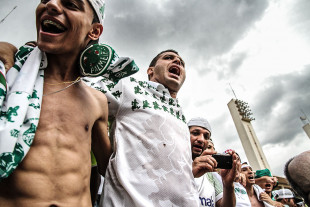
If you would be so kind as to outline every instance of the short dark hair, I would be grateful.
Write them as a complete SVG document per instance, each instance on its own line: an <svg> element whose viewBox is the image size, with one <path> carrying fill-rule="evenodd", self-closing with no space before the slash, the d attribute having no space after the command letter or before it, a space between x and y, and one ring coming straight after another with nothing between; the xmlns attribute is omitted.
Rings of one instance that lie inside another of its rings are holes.
<svg viewBox="0 0 310 207"><path fill-rule="evenodd" d="M154 67L156 65L157 61L159 58L161 54L168 52L172 52L178 55L179 55L177 51L172 49L168 49L166 50L165 50L159 53L154 57L149 66L150 67Z"/></svg>

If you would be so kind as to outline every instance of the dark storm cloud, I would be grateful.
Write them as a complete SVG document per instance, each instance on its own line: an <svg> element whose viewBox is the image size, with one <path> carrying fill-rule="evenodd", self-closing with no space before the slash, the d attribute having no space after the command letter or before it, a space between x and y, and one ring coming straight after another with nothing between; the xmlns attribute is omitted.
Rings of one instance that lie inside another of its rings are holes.
<svg viewBox="0 0 310 207"><path fill-rule="evenodd" d="M130 51L131 55L138 58L138 62L145 62L146 53L151 56L163 49L170 48L175 48L188 58L192 64L199 62L206 62L212 57L226 52L241 38L252 24L260 19L265 10L268 6L268 0L242 1L238 0L230 1L219 0L215 1L180 1L170 0L154 2L150 2L142 0L124 1L113 1L107 1L104 38L107 42L115 46L121 51ZM204 68L196 68L200 70Z"/></svg>
<svg viewBox="0 0 310 207"><path fill-rule="evenodd" d="M263 132L260 134L264 136L261 139L263 144L273 144L281 142L285 144L290 142L295 136L302 132L302 122L298 119L302 115L300 109L308 113L310 112L310 81L310 64L301 71L270 78L266 81L266 87L262 89L256 97L256 106L253 108L255 112L256 121L259 121L260 129L258 130Z"/></svg>

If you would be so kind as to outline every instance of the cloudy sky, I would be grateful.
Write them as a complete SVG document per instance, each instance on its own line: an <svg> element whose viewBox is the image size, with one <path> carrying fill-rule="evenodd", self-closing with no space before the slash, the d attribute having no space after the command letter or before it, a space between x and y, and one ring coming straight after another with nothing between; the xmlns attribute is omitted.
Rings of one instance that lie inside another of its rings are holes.
<svg viewBox="0 0 310 207"><path fill-rule="evenodd" d="M178 96L188 119L197 116L202 116L208 119L212 127L212 134L217 150L221 152L228 148L235 149L246 160L244 151L228 109L227 104L234 96L230 84L238 98L248 103L256 120L252 124L274 175L283 176L283 167L286 161L293 156L310 149L310 141L302 128L303 124L299 118L302 114L301 109L310 119L310 0L149 0L106 0L106 16L103 35L101 41L113 47L120 56L128 56L133 57L140 68L140 72L136 76L141 79L147 79L146 70L151 59L159 52L165 49L172 48L178 50L186 63L187 78ZM19 47L27 41L36 39L34 10L39 1L35 0L1 0L0 19L4 18L16 5L17 7L0 25L0 41L7 41Z"/></svg>

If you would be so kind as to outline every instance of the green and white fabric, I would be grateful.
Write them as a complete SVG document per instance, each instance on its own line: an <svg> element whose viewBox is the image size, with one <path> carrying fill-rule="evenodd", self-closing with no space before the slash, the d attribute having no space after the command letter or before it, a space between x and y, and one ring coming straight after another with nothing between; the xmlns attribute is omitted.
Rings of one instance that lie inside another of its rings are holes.
<svg viewBox="0 0 310 207"><path fill-rule="evenodd" d="M238 182L234 182L234 187L236 202L236 207L251 207L251 203L249 199L248 195L244 186Z"/></svg>
<svg viewBox="0 0 310 207"><path fill-rule="evenodd" d="M200 206L216 207L216 202L220 200L223 196L223 186L219 179L217 178L215 174L217 172L209 172L198 178L195 178L195 181L198 188Z"/></svg>
<svg viewBox="0 0 310 207"><path fill-rule="evenodd" d="M103 195L101 198L100 206L110 207L111 206L126 207L133 206L138 207L167 206L182 207L187 206L194 207L198 207L198 194L192 172L192 162L189 131L180 105L177 99L172 98L167 88L160 84L148 81L140 81L133 77L128 77L121 80L116 84L106 79L98 78L94 79L86 78L83 80L88 81L88 85L105 93L109 103L109 115L115 118L110 135L113 138L114 148L105 176Z"/></svg>
<svg viewBox="0 0 310 207"><path fill-rule="evenodd" d="M247 193L246 190L243 185L242 185L238 182L234 182L234 188L236 200L236 207L251 207L251 203ZM265 201L261 201L259 197L260 193L264 192L262 188L259 186L255 184L253 186L255 194L256 195L258 200L264 203L264 207L272 207L274 206Z"/></svg>
<svg viewBox="0 0 310 207"><path fill-rule="evenodd" d="M38 125L43 94L44 73L43 69L47 67L47 59L44 53L37 48L26 46L20 48L15 57L16 61L14 66L9 71L6 75L2 61L0 61L0 116L0 180L7 178L24 158L29 150L35 136L35 133ZM106 74L103 74L104 77L109 78L115 83L122 78L130 75L138 71L138 68L132 59L125 57L120 58L116 55L117 58L115 58L109 63L109 67Z"/></svg>
<svg viewBox="0 0 310 207"><path fill-rule="evenodd" d="M0 120L0 178L2 179L8 177L26 155L29 150L32 143L39 120L43 89L43 70L40 70L40 66L44 68L44 60L46 59L42 52L37 48L34 49L30 47L21 47L16 56L16 63L5 76L5 72L4 67L1 67L0 102L1 111Z"/></svg>

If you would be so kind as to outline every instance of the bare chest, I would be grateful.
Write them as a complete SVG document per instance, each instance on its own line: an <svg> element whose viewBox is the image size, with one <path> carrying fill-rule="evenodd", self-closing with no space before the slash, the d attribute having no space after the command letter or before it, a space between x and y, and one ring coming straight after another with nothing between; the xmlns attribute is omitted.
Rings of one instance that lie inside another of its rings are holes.
<svg viewBox="0 0 310 207"><path fill-rule="evenodd" d="M254 196L249 197L251 204L252 207L264 207L264 206L263 202L259 201L256 196L257 195L252 195Z"/></svg>
<svg viewBox="0 0 310 207"><path fill-rule="evenodd" d="M64 142L84 142L90 137L91 133L91 129L97 117L95 112L94 112L92 104L87 98L87 94L83 96L83 94L75 88L73 87L55 94L48 95L43 97L41 108L40 118L38 127L36 135L36 141L44 142L45 141L54 141L59 143L63 141ZM47 140L45 137L52 137L52 139ZM40 139L44 136L44 140Z"/></svg>

